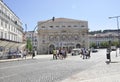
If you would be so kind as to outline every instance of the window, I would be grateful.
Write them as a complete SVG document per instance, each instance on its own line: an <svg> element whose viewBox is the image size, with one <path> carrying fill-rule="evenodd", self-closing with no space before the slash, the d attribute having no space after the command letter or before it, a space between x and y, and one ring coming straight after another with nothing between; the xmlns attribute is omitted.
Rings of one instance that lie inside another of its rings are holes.
<svg viewBox="0 0 120 82"><path fill-rule="evenodd" d="M10 31L10 25L9 23L9 28L8 28Z"/></svg>
<svg viewBox="0 0 120 82"><path fill-rule="evenodd" d="M11 40L13 40L13 35L11 33Z"/></svg>
<svg viewBox="0 0 120 82"><path fill-rule="evenodd" d="M66 27L64 25L61 27Z"/></svg>
<svg viewBox="0 0 120 82"><path fill-rule="evenodd" d="M1 26L3 26L3 21L1 19Z"/></svg>
<svg viewBox="0 0 120 82"><path fill-rule="evenodd" d="M59 40L59 36L56 36L55 39L55 41L58 41Z"/></svg>
<svg viewBox="0 0 120 82"><path fill-rule="evenodd" d="M45 35L42 35L42 39L45 39Z"/></svg>
<svg viewBox="0 0 120 82"><path fill-rule="evenodd" d="M7 28L7 23L5 21L5 28Z"/></svg>
<svg viewBox="0 0 120 82"><path fill-rule="evenodd" d="M1 38L3 38L3 32L1 32Z"/></svg>
<svg viewBox="0 0 120 82"><path fill-rule="evenodd" d="M37 39L33 40L36 42L37 42Z"/></svg>
<svg viewBox="0 0 120 82"><path fill-rule="evenodd" d="M53 26L48 26L51 28L53 28Z"/></svg>
<svg viewBox="0 0 120 82"><path fill-rule="evenodd" d="M81 27L85 27L83 24Z"/></svg>
<svg viewBox="0 0 120 82"><path fill-rule="evenodd" d="M86 34L82 34L83 38L85 35Z"/></svg>
<svg viewBox="0 0 120 82"><path fill-rule="evenodd" d="M40 27L43 28L45 28L45 26Z"/></svg>
<svg viewBox="0 0 120 82"><path fill-rule="evenodd" d="M67 27L72 27L70 25Z"/></svg>
<svg viewBox="0 0 120 82"><path fill-rule="evenodd" d="M77 34L76 36L75 34L75 40L78 40L79 39Z"/></svg>
<svg viewBox="0 0 120 82"><path fill-rule="evenodd" d="M17 24L17 21L15 21L15 24Z"/></svg>
<svg viewBox="0 0 120 82"><path fill-rule="evenodd" d="M10 41L10 34L8 34L8 38Z"/></svg>
<svg viewBox="0 0 120 82"><path fill-rule="evenodd" d="M17 28L14 28L14 33L16 29Z"/></svg>
<svg viewBox="0 0 120 82"><path fill-rule="evenodd" d="M37 43L34 44L37 45Z"/></svg>
<svg viewBox="0 0 120 82"><path fill-rule="evenodd" d="M49 36L49 40L52 41L53 41L54 37L53 36Z"/></svg>
<svg viewBox="0 0 120 82"><path fill-rule="evenodd" d="M29 37L32 37L31 33L30 35L29 33Z"/></svg>
<svg viewBox="0 0 120 82"><path fill-rule="evenodd" d="M58 27L60 26L55 26Z"/></svg>
<svg viewBox="0 0 120 82"><path fill-rule="evenodd" d="M64 35L62 37L63 42L65 40L66 40L67 37Z"/></svg>
<svg viewBox="0 0 120 82"><path fill-rule="evenodd" d="M69 40L72 40L72 36L70 35L68 36Z"/></svg>
<svg viewBox="0 0 120 82"><path fill-rule="evenodd" d="M7 33L5 33L5 39L7 39Z"/></svg>
<svg viewBox="0 0 120 82"><path fill-rule="evenodd" d="M77 27L77 25L74 25L74 27Z"/></svg>
<svg viewBox="0 0 120 82"><path fill-rule="evenodd" d="M13 31L13 27L11 27L11 31Z"/></svg>
<svg viewBox="0 0 120 82"><path fill-rule="evenodd" d="M42 40L42 43L45 43L45 40Z"/></svg>

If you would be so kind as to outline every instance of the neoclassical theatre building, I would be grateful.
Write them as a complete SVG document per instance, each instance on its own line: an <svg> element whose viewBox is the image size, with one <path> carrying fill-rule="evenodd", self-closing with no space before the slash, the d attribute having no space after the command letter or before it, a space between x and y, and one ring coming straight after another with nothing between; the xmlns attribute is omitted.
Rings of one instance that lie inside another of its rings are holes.
<svg viewBox="0 0 120 82"><path fill-rule="evenodd" d="M52 19L50 20L42 21L38 22L38 30L37 28L38 34L38 46L37 50L39 54L53 53L52 52L53 49L66 48L70 53L71 49L76 48L80 48L84 47L87 48L89 47L88 40L88 21L78 20L66 18L55 18L53 21Z"/></svg>

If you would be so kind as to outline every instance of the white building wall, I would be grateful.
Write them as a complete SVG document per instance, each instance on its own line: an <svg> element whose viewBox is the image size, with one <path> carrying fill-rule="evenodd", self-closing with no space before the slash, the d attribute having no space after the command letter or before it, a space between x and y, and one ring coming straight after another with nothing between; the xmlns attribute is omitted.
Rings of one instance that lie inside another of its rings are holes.
<svg viewBox="0 0 120 82"><path fill-rule="evenodd" d="M3 2L5 1L0 1L0 40L3 41L5 42L3 43L7 43L3 45L1 41L0 47L1 46L9 47L9 48L13 46L17 46L19 44L17 43L22 43L23 41L23 30L21 20L20 21L19 17L17 17L15 13ZM11 44L8 44L9 43ZM6 45L8 46L5 46Z"/></svg>
<svg viewBox="0 0 120 82"><path fill-rule="evenodd" d="M9 39L8 36L6 38L5 36L7 32L7 35L9 35L10 33L11 37L10 35L11 39L9 40L16 41L17 41L15 38L16 37L18 37L18 40L19 38L18 42L22 42L22 38L21 37L23 36L23 32L22 23L21 23L19 18L13 13L14 12L10 10L6 5L6 4L0 1L0 29L3 33L3 37L1 37L5 39ZM1 35L1 31L0 33ZM18 32L20 33L17 33Z"/></svg>

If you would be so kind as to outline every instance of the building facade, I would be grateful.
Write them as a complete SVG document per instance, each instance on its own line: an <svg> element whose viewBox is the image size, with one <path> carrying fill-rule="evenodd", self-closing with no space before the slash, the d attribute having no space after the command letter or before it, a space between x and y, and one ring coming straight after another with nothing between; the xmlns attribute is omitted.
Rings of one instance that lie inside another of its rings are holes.
<svg viewBox="0 0 120 82"><path fill-rule="evenodd" d="M114 42L118 42L119 41L118 34L119 33L113 32L105 32L107 33L102 33L91 35L89 35L89 42L90 44L89 45L94 43L97 47L98 48L99 48L101 43L106 42L110 42L108 41Z"/></svg>
<svg viewBox="0 0 120 82"><path fill-rule="evenodd" d="M86 21L72 19L64 18L55 18L53 22L53 20L49 20L43 21L38 22L38 30L37 28L38 34L38 52L39 54L48 53L48 54L53 52L52 51L53 49L66 48L70 53L71 49L76 48L86 47L87 48L89 47L88 42L88 22Z"/></svg>
<svg viewBox="0 0 120 82"><path fill-rule="evenodd" d="M37 39L37 35L39 34L33 31L29 31L25 33L25 37L27 41L29 39L31 42L33 49L37 50L37 44L38 46Z"/></svg>
<svg viewBox="0 0 120 82"><path fill-rule="evenodd" d="M5 3L1 0L0 1L0 51L4 50L2 49L7 49L9 50L13 48L17 49L19 46L20 48L20 46L23 41L23 32L22 23L19 18L17 15L16 17L16 15Z"/></svg>

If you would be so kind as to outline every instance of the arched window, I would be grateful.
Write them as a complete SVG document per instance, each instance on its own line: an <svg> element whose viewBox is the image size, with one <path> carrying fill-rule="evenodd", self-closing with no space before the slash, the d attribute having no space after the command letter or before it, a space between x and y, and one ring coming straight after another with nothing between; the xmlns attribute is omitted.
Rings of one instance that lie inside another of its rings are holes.
<svg viewBox="0 0 120 82"><path fill-rule="evenodd" d="M49 36L49 40L52 41L54 40L54 38L51 34L51 36Z"/></svg>
<svg viewBox="0 0 120 82"><path fill-rule="evenodd" d="M72 40L72 36L70 34L68 37L68 40Z"/></svg>
<svg viewBox="0 0 120 82"><path fill-rule="evenodd" d="M79 39L78 35L76 35L74 36L75 40L78 40Z"/></svg>
<svg viewBox="0 0 120 82"><path fill-rule="evenodd" d="M54 48L55 50L55 47L52 43L49 47L49 49L48 49L50 54L52 54L53 50Z"/></svg>
<svg viewBox="0 0 120 82"><path fill-rule="evenodd" d="M59 41L59 36L55 36L55 41Z"/></svg>
<svg viewBox="0 0 120 82"><path fill-rule="evenodd" d="M76 44L76 48L81 48L81 45L80 44Z"/></svg>
<svg viewBox="0 0 120 82"><path fill-rule="evenodd" d="M64 41L65 41L67 37L64 35L62 37L63 42Z"/></svg>

